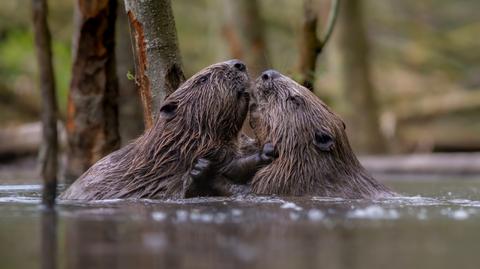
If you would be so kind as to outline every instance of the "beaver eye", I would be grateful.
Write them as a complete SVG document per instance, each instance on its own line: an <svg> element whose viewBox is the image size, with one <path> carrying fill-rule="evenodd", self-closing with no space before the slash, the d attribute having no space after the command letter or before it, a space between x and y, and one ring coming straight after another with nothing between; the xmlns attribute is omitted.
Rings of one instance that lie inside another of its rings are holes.
<svg viewBox="0 0 480 269"><path fill-rule="evenodd" d="M316 132L315 133L314 142L313 142L316 147L321 151L327 151L327 152L332 150L335 142L333 137L329 134L323 131L318 131Z"/></svg>

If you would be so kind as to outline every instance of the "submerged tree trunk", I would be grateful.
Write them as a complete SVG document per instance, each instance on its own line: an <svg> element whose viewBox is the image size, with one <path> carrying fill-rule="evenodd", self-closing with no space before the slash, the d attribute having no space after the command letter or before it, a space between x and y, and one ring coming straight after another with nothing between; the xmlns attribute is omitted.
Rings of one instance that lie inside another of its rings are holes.
<svg viewBox="0 0 480 269"><path fill-rule="evenodd" d="M340 77L339 80L343 91L349 104L350 111L347 116L348 130L354 149L364 153L380 153L385 152L386 148L385 140L380 131L379 118L379 109L375 94L374 86L371 81L370 62L369 48L365 30L364 21L362 14L362 0L349 0L343 2L341 6L336 39L339 64Z"/></svg>
<svg viewBox="0 0 480 269"><path fill-rule="evenodd" d="M42 107L41 118L42 116L42 143L40 153L41 174L44 181L43 190L43 204L50 208L55 204L57 180L57 153L58 149L57 126L57 110L56 93L54 75L52 60L51 37L47 22L47 5L46 0L32 0L33 22L36 51L40 77L40 84Z"/></svg>
<svg viewBox="0 0 480 269"><path fill-rule="evenodd" d="M66 131L67 129L69 151L67 156L66 181L70 183L101 158L119 147L120 141L118 131L118 108L117 104L118 92L118 83L116 73L114 45L116 9L117 5L116 0L95 0L89 1L77 0L75 8L75 31L73 49L73 60L72 77L68 102Z"/></svg>
<svg viewBox="0 0 480 269"><path fill-rule="evenodd" d="M144 128L142 104L137 86L134 80L127 77L127 74L133 74L134 70L134 44L131 44L133 40L130 35L128 18L126 15L123 0L120 0L116 28L116 49L117 71L119 82L119 131L123 145L137 137L143 132Z"/></svg>
<svg viewBox="0 0 480 269"><path fill-rule="evenodd" d="M140 91L143 107L145 124L146 128L151 127L156 114L159 110L161 104L166 97L177 89L185 79L181 63L181 59L179 50L174 18L170 0L124 0L127 13L134 36L136 46L136 80L140 87Z"/></svg>
<svg viewBox="0 0 480 269"><path fill-rule="evenodd" d="M238 59L245 61L252 76L257 76L263 71L268 68L268 58L264 32L264 24L260 15L259 6L257 0L226 0L224 3L226 21L222 31L225 38L229 45L231 56Z"/></svg>

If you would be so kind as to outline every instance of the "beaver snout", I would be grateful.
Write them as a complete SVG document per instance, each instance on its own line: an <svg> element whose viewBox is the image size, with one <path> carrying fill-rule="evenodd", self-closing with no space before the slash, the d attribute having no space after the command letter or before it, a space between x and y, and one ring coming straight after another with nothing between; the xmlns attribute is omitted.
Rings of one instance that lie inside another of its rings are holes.
<svg viewBox="0 0 480 269"><path fill-rule="evenodd" d="M245 64L241 61L236 59L232 59L234 60L227 61L228 64L235 69L242 72L246 72L247 69Z"/></svg>
<svg viewBox="0 0 480 269"><path fill-rule="evenodd" d="M273 80L281 76L281 75L278 71L274 70L267 70L262 73L261 78L264 81L268 81Z"/></svg>

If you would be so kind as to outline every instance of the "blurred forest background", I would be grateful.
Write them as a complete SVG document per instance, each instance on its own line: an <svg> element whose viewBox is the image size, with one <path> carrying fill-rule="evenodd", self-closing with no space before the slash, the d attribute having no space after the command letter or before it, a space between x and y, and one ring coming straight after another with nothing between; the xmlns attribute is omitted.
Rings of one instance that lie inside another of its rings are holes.
<svg viewBox="0 0 480 269"><path fill-rule="evenodd" d="M232 0L173 0L172 2L184 72L187 78L207 65L231 58L242 58L255 76L267 68L274 68L302 82L307 75L314 78L313 89L318 96L346 119L350 137L357 153L388 153L473 151L480 150L480 40L479 0L423 0L343 1L332 38L317 59L301 50L305 47L305 26L312 14L319 17L316 35L320 37L326 25L331 3L326 0L308 0L302 1L280 0L237 1ZM0 138L0 152L9 150L16 142L6 139L8 131L18 133L26 152L30 144L34 148L36 143L30 133L41 128L34 123L39 122L40 106L38 84L38 72L33 39L30 0L5 0L0 11ZM134 74L132 40L122 1L120 1L117 14L116 45L117 69L119 84L120 133L123 145L143 131L142 112L133 81L127 78L127 74ZM49 24L52 32L53 52L60 116L64 121L72 69L72 39L75 1L49 0ZM304 70L305 61L314 66L313 71Z"/></svg>

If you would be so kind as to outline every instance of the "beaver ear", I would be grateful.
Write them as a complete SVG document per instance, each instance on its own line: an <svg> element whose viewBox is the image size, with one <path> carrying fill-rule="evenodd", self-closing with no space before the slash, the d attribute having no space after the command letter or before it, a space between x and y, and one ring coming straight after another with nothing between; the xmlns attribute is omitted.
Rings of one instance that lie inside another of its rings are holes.
<svg viewBox="0 0 480 269"><path fill-rule="evenodd" d="M168 120L174 117L175 116L178 105L179 104L175 101L169 101L162 105L160 109L160 116L167 119Z"/></svg>
<svg viewBox="0 0 480 269"><path fill-rule="evenodd" d="M331 151L333 148L335 142L333 137L329 134L323 131L317 131L315 132L314 145L321 151Z"/></svg>
<svg viewBox="0 0 480 269"><path fill-rule="evenodd" d="M287 102L291 102L292 103L298 107L303 106L305 102L304 101L301 97L293 95L288 97L287 98Z"/></svg>

